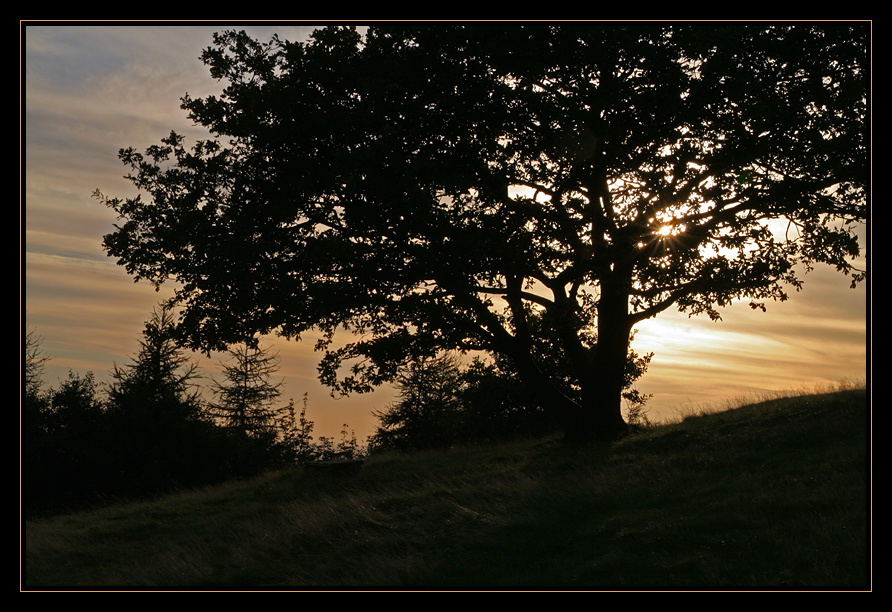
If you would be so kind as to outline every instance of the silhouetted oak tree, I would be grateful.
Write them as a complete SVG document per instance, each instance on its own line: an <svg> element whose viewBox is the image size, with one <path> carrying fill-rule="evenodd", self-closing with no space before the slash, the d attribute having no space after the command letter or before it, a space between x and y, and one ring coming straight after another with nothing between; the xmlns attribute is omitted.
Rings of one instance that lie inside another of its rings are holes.
<svg viewBox="0 0 892 612"><path fill-rule="evenodd" d="M861 278L850 262L860 251L853 224L865 220L867 24L753 25L373 26L362 36L350 27L326 27L305 42L257 41L234 31L217 36L201 58L225 85L221 96L183 97L183 109L213 136L190 147L175 132L141 154L130 147L119 154L144 196L122 199L99 196L124 220L103 244L136 279L177 282L176 302L186 307L177 327L192 347L210 351L274 329L288 337L322 331L321 379L339 391L363 391L391 379L408 356L433 355L433 349L488 350L508 356L539 401L571 435L613 436L623 428L620 401L632 327L670 307L718 318L717 308L742 297L760 308L765 299L785 299L784 287L799 287L798 273L819 261ZM529 317L544 312L581 392L576 400L561 392L535 357L537 340ZM331 343L341 326L358 334L345 345Z"/></svg>

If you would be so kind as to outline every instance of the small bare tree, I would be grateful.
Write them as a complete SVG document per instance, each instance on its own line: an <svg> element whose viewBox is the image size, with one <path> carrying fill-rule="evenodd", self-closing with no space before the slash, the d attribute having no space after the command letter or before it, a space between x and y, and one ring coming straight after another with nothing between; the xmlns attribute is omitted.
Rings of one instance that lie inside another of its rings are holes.
<svg viewBox="0 0 892 612"><path fill-rule="evenodd" d="M26 396L30 398L37 396L42 385L44 368L45 363L51 359L41 351L40 346L42 338L37 335L35 330L27 329L24 339L24 380Z"/></svg>

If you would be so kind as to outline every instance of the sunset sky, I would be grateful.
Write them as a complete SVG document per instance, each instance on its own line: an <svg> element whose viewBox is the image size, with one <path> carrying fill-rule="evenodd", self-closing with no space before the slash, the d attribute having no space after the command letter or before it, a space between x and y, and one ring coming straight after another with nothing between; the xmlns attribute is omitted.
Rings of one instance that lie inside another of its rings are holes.
<svg viewBox="0 0 892 612"><path fill-rule="evenodd" d="M132 195L132 185L122 178L127 170L117 158L118 149L131 146L141 151L176 129L190 140L205 136L193 128L178 104L186 91L194 98L219 93L220 88L197 58L217 30L242 29L266 42L274 32L289 40L304 39L314 27L291 24L271 26L247 23L228 25L29 25L23 29L23 118L22 320L42 338L41 349L52 359L45 370L45 385L56 386L71 369L82 374L91 370L99 381L107 380L114 364L124 365L136 354L143 325L163 296L146 283L137 284L101 250L102 236L112 231L116 215L90 196L97 189L110 196ZM638 387L654 396L649 405L652 416L671 415L678 409L738 396L826 384L844 377L864 379L867 373L867 286L863 284L853 291L845 277L824 266L805 277L805 288L785 303L769 303L767 314L740 303L725 310L721 322L669 311L640 325L633 346L640 353L654 351L653 362ZM336 436L346 422L362 441L376 425L370 410L385 408L394 394L386 388L369 395L333 400L317 380L312 338L300 343L274 337L267 344L280 354L284 401L309 394L308 417L316 423L316 435ZM200 360L204 374L220 378L218 360Z"/></svg>

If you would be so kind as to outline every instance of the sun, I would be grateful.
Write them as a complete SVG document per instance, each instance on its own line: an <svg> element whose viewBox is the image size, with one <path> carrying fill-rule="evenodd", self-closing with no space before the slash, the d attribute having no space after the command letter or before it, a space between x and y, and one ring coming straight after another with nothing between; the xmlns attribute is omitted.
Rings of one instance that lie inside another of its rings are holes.
<svg viewBox="0 0 892 612"><path fill-rule="evenodd" d="M658 238L663 239L685 232L685 227L682 225L664 225L656 230L655 234Z"/></svg>

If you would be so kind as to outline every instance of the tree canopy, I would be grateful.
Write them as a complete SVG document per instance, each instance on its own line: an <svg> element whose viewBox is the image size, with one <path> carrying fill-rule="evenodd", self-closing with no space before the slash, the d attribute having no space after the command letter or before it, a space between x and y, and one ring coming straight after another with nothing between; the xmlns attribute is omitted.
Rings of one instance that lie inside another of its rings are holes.
<svg viewBox="0 0 892 612"><path fill-rule="evenodd" d="M321 331L321 379L338 391L366 391L395 377L401 363L439 350L485 350L507 356L537 398L569 433L612 436L623 428L619 396L628 379L629 341L634 325L671 307L717 318L718 308L742 298L759 307L801 285L800 272L821 261L861 280L851 262L860 252L855 228L866 219L867 26L863 24L753 25L405 25L369 27L364 36L348 26L318 29L307 42L257 41L242 32L219 33L201 58L224 87L220 96L182 98L183 109L212 136L189 147L176 132L140 154L130 147L119 152L141 196L103 199L124 220L103 244L136 279L175 283L180 335L193 349L214 350L272 331L294 338ZM558 354L576 392L569 394L555 382L541 356ZM338 328L354 332L346 344L334 342Z"/></svg>

